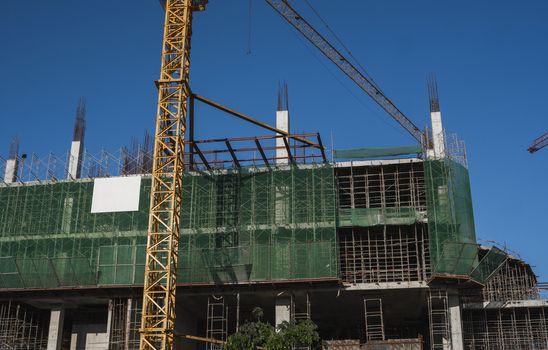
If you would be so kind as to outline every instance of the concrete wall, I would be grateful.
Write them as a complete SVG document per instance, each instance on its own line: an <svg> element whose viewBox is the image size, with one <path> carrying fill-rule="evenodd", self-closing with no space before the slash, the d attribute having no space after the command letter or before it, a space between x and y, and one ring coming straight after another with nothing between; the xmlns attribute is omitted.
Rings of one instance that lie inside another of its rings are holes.
<svg viewBox="0 0 548 350"><path fill-rule="evenodd" d="M106 322L101 324L73 324L72 329L70 350L108 350L108 337L107 326Z"/></svg>

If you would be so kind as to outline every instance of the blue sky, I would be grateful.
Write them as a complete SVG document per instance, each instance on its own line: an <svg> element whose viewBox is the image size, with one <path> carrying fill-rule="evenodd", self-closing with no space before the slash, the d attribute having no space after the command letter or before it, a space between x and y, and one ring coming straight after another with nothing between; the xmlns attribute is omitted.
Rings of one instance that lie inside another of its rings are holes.
<svg viewBox="0 0 548 350"><path fill-rule="evenodd" d="M309 0L330 24L391 99L421 128L428 124L428 109L425 83L427 74L436 73L438 80L442 110L446 129L457 133L467 143L477 230L479 238L504 243L535 266L542 280L548 280L548 226L545 220L548 213L548 148L531 156L525 151L532 140L548 129L546 102L548 98L548 2L543 0L515 1L449 1L357 0L341 2ZM152 81L158 78L163 18L163 11L156 0L32 1L1 1L0 6L0 119L0 155L6 156L11 136L19 134L22 152L45 154L50 151L63 155L69 146L78 96L87 97L88 123L86 147L96 151L102 146L113 149L129 143L131 138L153 128L156 108L156 90ZM365 95L308 45L263 0L252 0L252 17L248 16L249 0L211 0L206 11L195 15L192 53L191 86L198 93L267 122L274 123L275 100L278 81L285 80L289 85L292 126L295 131L320 132L329 145L332 133L335 148L396 146L411 144L413 140ZM250 136L264 132L201 106L197 111L197 137ZM322 31L326 32L302 0L293 0L294 5Z"/></svg>

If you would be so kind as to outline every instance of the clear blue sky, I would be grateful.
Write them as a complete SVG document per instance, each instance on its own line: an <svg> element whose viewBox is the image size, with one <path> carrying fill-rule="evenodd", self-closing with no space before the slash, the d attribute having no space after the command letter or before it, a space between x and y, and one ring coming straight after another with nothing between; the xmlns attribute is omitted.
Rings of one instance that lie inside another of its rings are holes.
<svg viewBox="0 0 548 350"><path fill-rule="evenodd" d="M533 265L543 281L548 279L548 223L548 148L531 156L525 151L531 141L548 129L548 40L548 2L543 0L515 1L447 1L361 0L341 1L309 0L327 20L393 101L421 128L429 122L425 80L429 73L437 74L445 128L458 134L467 142L477 229L479 238L505 243ZM50 151L63 154L69 146L78 96L86 96L88 111L87 148L97 151L102 145L115 150L154 125L156 96L153 80L158 77L163 19L163 12L157 0L37 1L0 1L0 155L7 155L10 137L19 134L22 152L45 154ZM206 12L196 14L193 39L191 85L196 92L268 122L274 123L275 98L278 81L285 80L289 83L293 129L297 131L321 132L328 144L333 133L335 148L396 146L411 144L412 140L328 62L312 49L262 0L253 0L251 22L251 54L248 54L248 0L211 0ZM250 136L263 132L232 120L204 107L198 110L198 137ZM305 17L314 18L302 0L294 0ZM323 31L323 27L314 19L314 24Z"/></svg>

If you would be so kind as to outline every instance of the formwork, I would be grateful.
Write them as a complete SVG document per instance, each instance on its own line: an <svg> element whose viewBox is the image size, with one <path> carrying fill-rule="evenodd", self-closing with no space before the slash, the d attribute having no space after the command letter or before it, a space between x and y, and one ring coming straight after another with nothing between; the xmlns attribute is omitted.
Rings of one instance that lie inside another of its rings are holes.
<svg viewBox="0 0 548 350"><path fill-rule="evenodd" d="M336 211L333 168L328 165L305 165L274 169L254 168L192 172L185 174L181 228L179 283L229 283L278 280L336 278L338 271L336 239ZM93 180L20 184L0 187L0 288L50 288L71 286L122 285L142 285L145 250L150 179L143 177L141 188L139 210L134 212L91 214Z"/></svg>

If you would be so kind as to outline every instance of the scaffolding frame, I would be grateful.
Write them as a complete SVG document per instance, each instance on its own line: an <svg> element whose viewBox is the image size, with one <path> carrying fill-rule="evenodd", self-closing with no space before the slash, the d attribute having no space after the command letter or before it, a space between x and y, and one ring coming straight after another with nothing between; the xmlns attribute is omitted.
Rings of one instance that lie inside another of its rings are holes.
<svg viewBox="0 0 548 350"><path fill-rule="evenodd" d="M141 300L136 298L115 298L110 300L109 305L112 315L109 333L109 345L108 350L139 350L139 337L141 321Z"/></svg>
<svg viewBox="0 0 548 350"><path fill-rule="evenodd" d="M527 300L536 300L540 298L539 291L537 287L537 280L530 266L519 260L513 259L507 259L503 265L487 282L482 291L483 299L489 301Z"/></svg>
<svg viewBox="0 0 548 350"><path fill-rule="evenodd" d="M206 338L224 342L227 340L228 334L228 307L225 303L225 297L221 296L217 297L212 295L208 297L206 328ZM222 343L217 343L209 342L205 345L207 350L221 350L224 348Z"/></svg>
<svg viewBox="0 0 548 350"><path fill-rule="evenodd" d="M384 341L385 337L384 320L383 313L382 298L364 298L364 308L365 326L366 336L367 342L372 341Z"/></svg>
<svg viewBox="0 0 548 350"><path fill-rule="evenodd" d="M434 289L430 289L427 297L429 323L430 341L430 350L442 350L446 349L447 344L450 343L450 330L448 300L448 295L446 290Z"/></svg>
<svg viewBox="0 0 548 350"><path fill-rule="evenodd" d="M48 323L46 315L44 313L22 304L10 301L0 304L0 348L12 350L45 350L47 347L48 328L47 327Z"/></svg>
<svg viewBox="0 0 548 350"><path fill-rule="evenodd" d="M465 348L473 350L488 350L495 349L499 350L512 349L535 350L548 348L548 320L547 322L548 311L548 307L521 307L519 308L475 309L464 309L463 314L463 333Z"/></svg>
<svg viewBox="0 0 548 350"><path fill-rule="evenodd" d="M430 267L428 251L428 240L425 224L415 224L410 226L406 225L396 225L362 228L339 229L339 248L341 277L345 282L354 283L375 283L424 281L429 277Z"/></svg>
<svg viewBox="0 0 548 350"><path fill-rule="evenodd" d="M336 168L336 173L338 197L338 208L413 208L418 211L426 212L426 189L423 162L406 162L401 164L361 165L340 166Z"/></svg>

